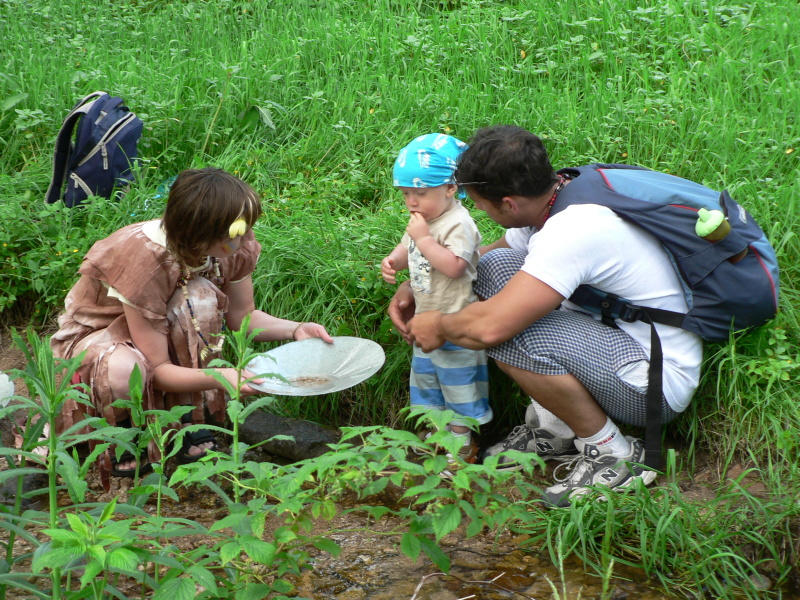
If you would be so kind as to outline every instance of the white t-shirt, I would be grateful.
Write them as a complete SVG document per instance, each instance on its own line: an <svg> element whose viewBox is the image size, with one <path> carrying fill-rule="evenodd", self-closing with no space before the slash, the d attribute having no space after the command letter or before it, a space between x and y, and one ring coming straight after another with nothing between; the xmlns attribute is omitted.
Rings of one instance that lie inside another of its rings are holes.
<svg viewBox="0 0 800 600"><path fill-rule="evenodd" d="M599 205L572 205L549 218L540 231L530 227L507 230L505 238L510 247L528 253L522 270L550 286L567 299L580 284L587 284L627 299L636 304L679 312L688 310L680 281L667 255L656 238L642 229L623 220L610 209ZM702 356L702 342L699 336L679 328L656 324L663 351L663 391L668 404L676 413L685 410L698 383ZM617 321L619 326L641 344L648 356L650 351L650 325L639 321L629 323ZM647 386L647 363L642 363L636 371L626 373L624 379L643 388ZM566 299L562 306L567 309L581 310Z"/></svg>

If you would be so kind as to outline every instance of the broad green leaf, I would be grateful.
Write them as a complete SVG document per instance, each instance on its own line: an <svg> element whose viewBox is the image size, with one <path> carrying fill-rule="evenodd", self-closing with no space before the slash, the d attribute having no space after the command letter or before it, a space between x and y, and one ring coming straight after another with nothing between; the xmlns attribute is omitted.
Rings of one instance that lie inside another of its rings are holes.
<svg viewBox="0 0 800 600"><path fill-rule="evenodd" d="M80 547L81 543L84 539L74 532L69 530L59 529L46 529L42 532L50 536L55 545L60 546L71 546Z"/></svg>
<svg viewBox="0 0 800 600"><path fill-rule="evenodd" d="M109 553L107 559L107 565L111 568L127 571L136 571L139 564L139 560L137 554L128 548L117 548Z"/></svg>
<svg viewBox="0 0 800 600"><path fill-rule="evenodd" d="M263 534L265 526L266 518L268 514L266 510L261 510L256 512L252 517L251 526L251 531L253 535L257 538L261 538Z"/></svg>
<svg viewBox="0 0 800 600"><path fill-rule="evenodd" d="M403 554L414 560L417 559L421 550L421 544L418 537L410 532L407 532L402 535L400 547Z"/></svg>
<svg viewBox="0 0 800 600"><path fill-rule="evenodd" d="M410 487L403 495L403 498L415 496L430 491L439 486L442 482L441 478L435 475L432 475L427 477L425 481L422 484Z"/></svg>
<svg viewBox="0 0 800 600"><path fill-rule="evenodd" d="M87 526L80 518L77 514L73 513L67 513L66 517L68 522L70 526L73 531L84 539L88 540L90 534Z"/></svg>
<svg viewBox="0 0 800 600"><path fill-rule="evenodd" d="M213 573L207 569L199 565L194 565L187 570L187 574L199 585L208 590L216 594L217 592L217 585Z"/></svg>
<svg viewBox="0 0 800 600"><path fill-rule="evenodd" d="M274 558L276 551L276 546L269 542L250 537L241 538L241 546L250 558L259 563L265 565L270 565Z"/></svg>
<svg viewBox="0 0 800 600"><path fill-rule="evenodd" d="M87 554L91 557L101 565L105 565L106 557L106 552L104 548L99 544L91 544L87 549Z"/></svg>
<svg viewBox="0 0 800 600"><path fill-rule="evenodd" d="M79 476L85 479L89 470L95 461L110 445L109 443L101 443L103 444L98 444L92 449L90 453L82 462L79 469Z"/></svg>
<svg viewBox="0 0 800 600"><path fill-rule="evenodd" d="M98 535L98 539L102 540L123 541L128 539L130 532L130 527L133 521L129 519L107 522Z"/></svg>
<svg viewBox="0 0 800 600"><path fill-rule="evenodd" d="M230 528L235 530L239 528L244 520L248 518L247 512L238 512L236 513L230 514L212 524L209 530L212 532L227 528Z"/></svg>
<svg viewBox="0 0 800 600"><path fill-rule="evenodd" d="M220 549L220 561L223 566L228 563L232 560L240 555L242 548L239 543L232 541L223 545Z"/></svg>
<svg viewBox="0 0 800 600"><path fill-rule="evenodd" d="M182 577L167 581L160 585L153 596L153 600L194 600L196 593L196 584L189 578Z"/></svg>
<svg viewBox="0 0 800 600"><path fill-rule="evenodd" d="M313 543L314 546L320 550L324 551L333 556L338 557L341 552L341 547L337 543L330 539L326 538L317 538Z"/></svg>
<svg viewBox="0 0 800 600"><path fill-rule="evenodd" d="M264 584L249 583L244 589L238 591L235 596L235 600L262 600L267 597L272 588L268 585Z"/></svg>
<svg viewBox="0 0 800 600"><path fill-rule="evenodd" d="M456 470L454 477L452 479L454 486L459 489L468 490L471 488L471 482L469 476L462 470Z"/></svg>
<svg viewBox="0 0 800 600"><path fill-rule="evenodd" d="M377 494L383 491L386 487L389 482L389 479L385 477L380 477L382 478L372 481L362 488L361 496L362 498Z"/></svg>
<svg viewBox="0 0 800 600"><path fill-rule="evenodd" d="M457 528L461 522L462 516L460 508L457 505L449 504L443 507L438 513L433 515L433 528L437 542L443 537Z"/></svg>
<svg viewBox="0 0 800 600"><path fill-rule="evenodd" d="M297 535L290 529L286 527L279 527L275 532L274 537L277 542L281 544L285 544L292 541L297 538Z"/></svg>
<svg viewBox="0 0 800 600"><path fill-rule="evenodd" d="M272 587L273 591L281 593L287 593L293 590L294 586L286 580L282 579L278 579L273 582Z"/></svg>
<svg viewBox="0 0 800 600"><path fill-rule="evenodd" d="M481 514L468 502L463 500L459 503L465 515L469 517L470 521L467 527L466 533L467 537L472 537L480 533L484 526L484 520Z"/></svg>
<svg viewBox="0 0 800 600"><path fill-rule="evenodd" d="M85 555L83 553L72 548L51 548L41 553L37 552L35 553L32 565L32 571L37 574L47 567L51 569L63 567Z"/></svg>
<svg viewBox="0 0 800 600"><path fill-rule="evenodd" d="M94 579L99 573L103 571L103 564L93 560L85 565L83 574L80 579L81 587L83 588L87 587L87 584Z"/></svg>
<svg viewBox="0 0 800 600"><path fill-rule="evenodd" d="M450 559L443 552L435 542L424 536L418 538L425 553L440 570L445 573L449 572L450 566Z"/></svg>

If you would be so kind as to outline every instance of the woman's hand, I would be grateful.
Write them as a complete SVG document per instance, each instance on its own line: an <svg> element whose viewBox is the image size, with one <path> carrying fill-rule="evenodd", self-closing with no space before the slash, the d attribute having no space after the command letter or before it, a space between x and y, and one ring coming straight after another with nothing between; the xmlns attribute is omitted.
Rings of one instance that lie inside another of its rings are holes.
<svg viewBox="0 0 800 600"><path fill-rule="evenodd" d="M395 327L406 342L410 344L414 342L410 332L408 325L409 321L414 317L415 309L415 304L412 290L408 281L405 281L399 286L390 302L388 310L388 314Z"/></svg>
<svg viewBox="0 0 800 600"><path fill-rule="evenodd" d="M329 335L324 326L313 322L301 322L294 330L292 336L294 340L298 341L310 338L319 338L328 343L333 343L333 338Z"/></svg>

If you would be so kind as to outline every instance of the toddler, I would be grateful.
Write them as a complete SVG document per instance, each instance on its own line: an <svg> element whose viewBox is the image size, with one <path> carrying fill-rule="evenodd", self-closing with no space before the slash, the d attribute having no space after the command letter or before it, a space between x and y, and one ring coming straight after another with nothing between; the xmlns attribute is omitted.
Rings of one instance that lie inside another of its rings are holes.
<svg viewBox="0 0 800 600"><path fill-rule="evenodd" d="M431 310L452 313L477 300L472 288L479 256L480 234L470 215L457 198L458 187L455 183L454 174L458 157L466 147L465 143L449 135L432 133L418 137L400 151L393 168L393 183L402 193L411 216L401 241L381 262L381 272L384 280L392 284L396 283L396 272L408 268L417 313ZM451 410L460 415L475 419L480 425L489 422L494 417L488 401L488 371L485 351L468 349L449 343L431 352L425 352L414 345L410 376L410 406L436 410ZM463 441L459 454L466 462L475 462L478 448L465 421L456 419L448 425L448 430Z"/></svg>

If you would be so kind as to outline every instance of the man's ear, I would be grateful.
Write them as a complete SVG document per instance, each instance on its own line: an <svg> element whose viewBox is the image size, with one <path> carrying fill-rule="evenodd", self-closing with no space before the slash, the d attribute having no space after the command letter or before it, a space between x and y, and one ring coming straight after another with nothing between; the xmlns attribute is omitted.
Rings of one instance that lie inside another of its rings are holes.
<svg viewBox="0 0 800 600"><path fill-rule="evenodd" d="M504 196L501 200L500 208L501 212L506 211L516 215L519 211L519 204L516 198L512 196Z"/></svg>

